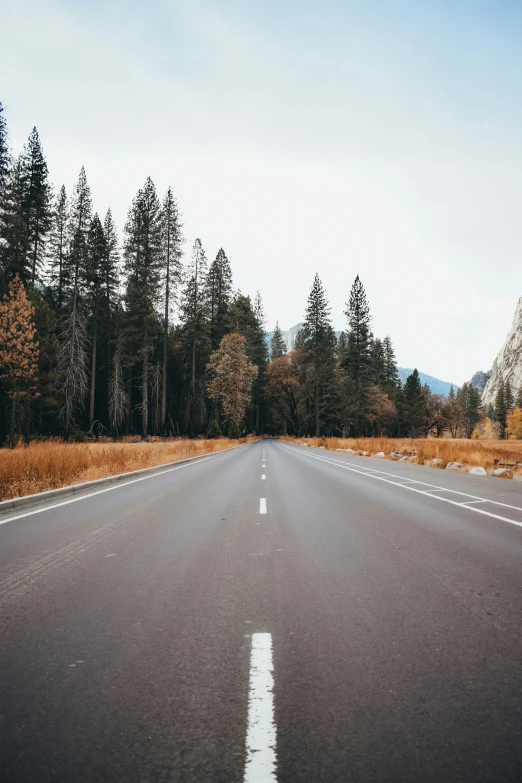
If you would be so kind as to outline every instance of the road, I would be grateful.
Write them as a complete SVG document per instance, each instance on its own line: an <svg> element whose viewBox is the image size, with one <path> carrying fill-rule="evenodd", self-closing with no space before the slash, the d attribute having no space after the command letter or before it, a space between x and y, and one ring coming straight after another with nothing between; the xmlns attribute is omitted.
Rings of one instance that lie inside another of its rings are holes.
<svg viewBox="0 0 522 783"><path fill-rule="evenodd" d="M522 484L344 455L265 440L67 504L0 523L0 780L7 782L242 783L338 783L377 781L522 781Z"/></svg>

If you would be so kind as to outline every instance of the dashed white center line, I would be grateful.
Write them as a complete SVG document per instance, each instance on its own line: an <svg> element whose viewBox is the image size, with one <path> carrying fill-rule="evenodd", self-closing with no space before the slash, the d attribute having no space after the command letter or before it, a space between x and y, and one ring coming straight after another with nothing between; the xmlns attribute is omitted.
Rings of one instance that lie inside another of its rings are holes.
<svg viewBox="0 0 522 783"><path fill-rule="evenodd" d="M261 478L262 480L266 480L266 474L262 474Z"/></svg>
<svg viewBox="0 0 522 783"><path fill-rule="evenodd" d="M267 512L267 505L266 498L260 498L260 502L259 513L262 514L266 514Z"/></svg>
<svg viewBox="0 0 522 783"><path fill-rule="evenodd" d="M267 783L271 781L277 781L276 772L276 728L274 719L273 688L272 638L270 633L253 633L250 666L249 695L244 783Z"/></svg>

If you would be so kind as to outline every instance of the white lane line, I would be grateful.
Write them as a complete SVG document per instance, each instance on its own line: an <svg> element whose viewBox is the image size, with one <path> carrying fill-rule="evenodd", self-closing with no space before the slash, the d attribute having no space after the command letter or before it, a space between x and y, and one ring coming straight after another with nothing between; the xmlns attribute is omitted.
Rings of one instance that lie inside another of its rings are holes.
<svg viewBox="0 0 522 783"><path fill-rule="evenodd" d="M228 449L203 457L191 463L177 466L163 470L153 474L130 480L121 482L105 488L50 505L46 505L36 509L0 520L0 525L60 507L123 487L142 481L158 477L170 472L186 468L221 455L227 453L229 449Z"/></svg>
<svg viewBox="0 0 522 783"><path fill-rule="evenodd" d="M262 480L266 480L266 474L262 474L261 478Z"/></svg>
<svg viewBox="0 0 522 783"><path fill-rule="evenodd" d="M481 498L470 494L444 488L434 488L429 491L418 489L409 485L399 484L383 476L391 476L397 479L397 474L391 474L382 472L383 475L374 475L358 470L358 466L353 468L354 463L343 464L340 462L327 459L299 451L307 457L331 464L346 470L378 480L383 481L394 486L398 486L406 490L425 495L442 502L446 502L461 508L464 507L471 511L502 521L504 521L516 526L522 527L522 522L518 521L487 511L463 503L433 494L435 492L449 492L458 495L469 497L502 507L516 510L522 512L522 508L487 499ZM286 446L282 447L292 451L292 447Z"/></svg>
<svg viewBox="0 0 522 783"><path fill-rule="evenodd" d="M467 497L479 500L484 500L484 498L467 493L447 488L440 487L439 485L432 485L428 482L424 481L419 481L419 483L430 488L429 490L413 490L422 493L440 491ZM362 472L362 467L355 463L343 462L337 460L327 459L317 456L311 454L306 451L299 451L304 455L321 461L325 461L356 472ZM515 506L497 501L486 499L487 502L500 506L513 509L518 511L522 511L522 507ZM378 478L381 476L385 476L393 478L404 478L404 477L384 471L374 470L380 476L369 476L373 478ZM286 446L287 449L297 451L297 447ZM398 482L388 481L390 483L401 486ZM408 486L404 488L410 489Z"/></svg>
<svg viewBox="0 0 522 783"><path fill-rule="evenodd" d="M260 502L259 513L262 514L267 514L267 505L266 498L260 498Z"/></svg>
<svg viewBox="0 0 522 783"><path fill-rule="evenodd" d="M473 500L471 501L466 501L461 503L461 505L467 505L483 503L489 502L491 501L483 500Z"/></svg>
<svg viewBox="0 0 522 783"><path fill-rule="evenodd" d="M272 637L270 633L253 633L252 638L250 669L248 715L246 743L246 757L244 777L244 783L267 783L271 781L277 781L276 772L276 728L274 718L273 691L273 684Z"/></svg>

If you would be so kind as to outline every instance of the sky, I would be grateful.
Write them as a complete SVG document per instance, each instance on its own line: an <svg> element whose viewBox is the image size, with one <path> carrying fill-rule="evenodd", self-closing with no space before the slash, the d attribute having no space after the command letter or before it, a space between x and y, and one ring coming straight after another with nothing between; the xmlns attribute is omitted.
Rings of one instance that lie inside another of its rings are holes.
<svg viewBox="0 0 522 783"><path fill-rule="evenodd" d="M170 184L183 214L186 257L198 236L211 260L222 246L232 265L235 286L244 293L262 292L269 331L278 319L282 329L301 321L315 273L319 273L329 299L334 328L344 329L346 302L357 273L368 292L375 336L391 335L399 363L461 385L477 370L488 370L508 331L522 287L522 3L503 0L321 0L214 0L0 0L3 32L0 50L0 92L14 153L19 153L33 126L37 126L54 184L71 191L84 164L96 209L102 216L110 205L121 231L133 196L150 175L161 198Z"/></svg>

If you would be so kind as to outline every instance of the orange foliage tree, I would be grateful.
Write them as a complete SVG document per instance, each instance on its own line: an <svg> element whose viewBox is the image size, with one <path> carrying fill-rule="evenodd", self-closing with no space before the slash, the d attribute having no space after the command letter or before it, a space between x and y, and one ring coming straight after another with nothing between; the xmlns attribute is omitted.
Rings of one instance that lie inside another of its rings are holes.
<svg viewBox="0 0 522 783"><path fill-rule="evenodd" d="M512 437L516 439L522 439L522 408L517 406L511 411L507 412L506 423L506 434L508 437Z"/></svg>
<svg viewBox="0 0 522 783"><path fill-rule="evenodd" d="M35 338L36 332L34 321L34 308L27 296L23 283L18 274L10 284L8 293L0 304L0 379L3 383L11 404L10 445L14 449L17 411L17 406L20 401L29 400L35 394L38 371L39 347Z"/></svg>
<svg viewBox="0 0 522 783"><path fill-rule="evenodd" d="M233 333L223 336L218 349L211 354L207 369L211 379L208 385L208 391L209 397L217 402L220 408L224 419L232 429L237 429L245 416L247 406L251 397L252 386L258 371L257 367L248 361L245 345L247 340L239 334Z"/></svg>

